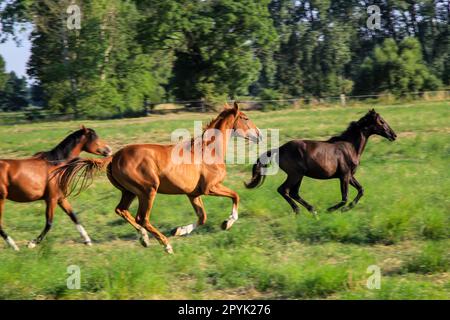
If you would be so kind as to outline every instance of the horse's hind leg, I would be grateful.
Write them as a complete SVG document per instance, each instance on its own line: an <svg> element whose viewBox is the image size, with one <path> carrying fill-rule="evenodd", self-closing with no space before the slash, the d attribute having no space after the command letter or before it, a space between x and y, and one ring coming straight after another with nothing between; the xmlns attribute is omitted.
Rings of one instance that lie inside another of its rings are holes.
<svg viewBox="0 0 450 320"><path fill-rule="evenodd" d="M68 199L59 199L58 204L63 211L68 215L71 220L76 226L77 231L78 231L83 239L85 244L90 246L91 244L92 246L92 242L88 234L80 222L76 214L73 210L71 205L70 204L67 200Z"/></svg>
<svg viewBox="0 0 450 320"><path fill-rule="evenodd" d="M120 201L115 210L116 214L117 214L124 219L129 223L138 231L140 243L145 247L147 247L151 244L146 230L136 222L134 218L128 210L132 202L136 196L132 193L123 189L122 192L122 196Z"/></svg>
<svg viewBox="0 0 450 320"><path fill-rule="evenodd" d="M347 211L353 208L358 202L363 195L364 194L364 190L360 183L356 180L356 178L352 176L349 182L353 187L357 189L358 193L354 200L347 206L342 208L342 211Z"/></svg>
<svg viewBox="0 0 450 320"><path fill-rule="evenodd" d="M348 195L348 186L350 178L347 176L345 176L340 178L340 185L341 191L342 201L335 205L327 209L328 212L334 211L342 207L347 203Z"/></svg>
<svg viewBox="0 0 450 320"><path fill-rule="evenodd" d="M33 248L43 240L51 228L53 223L54 211L56 206L57 200L55 199L47 199L46 202L46 223L44 228L40 235L35 239L30 241L28 244L28 248Z"/></svg>
<svg viewBox="0 0 450 320"><path fill-rule="evenodd" d="M196 197L192 196L188 196L191 203L198 217L198 219L197 223L193 223L188 225L176 228L171 232L175 236L181 236L190 234L191 232L199 226L205 224L207 218L206 214L201 197L199 196Z"/></svg>
<svg viewBox="0 0 450 320"><path fill-rule="evenodd" d="M299 192L303 176L301 176L300 175L299 180L292 188L289 192L289 196L293 199L299 203L303 206L316 217L317 214L313 206L300 197Z"/></svg>
<svg viewBox="0 0 450 320"><path fill-rule="evenodd" d="M277 190L280 195L287 201L292 208L295 213L298 214L299 212L299 208L296 204L294 200L293 200L290 195L292 189L293 191L295 185L298 180L298 178L288 174L288 176L284 183L282 185L281 184Z"/></svg>
<svg viewBox="0 0 450 320"><path fill-rule="evenodd" d="M12 238L8 236L2 227L2 218L4 209L5 195L0 195L0 235L8 244L10 246L16 251L19 251L19 249Z"/></svg>
<svg viewBox="0 0 450 320"><path fill-rule="evenodd" d="M161 232L152 225L151 226L149 219L151 210L157 193L156 188L149 191L148 194L142 194L138 196L139 202L139 206L137 215L135 220L139 225L143 227L149 232L163 245L164 245L165 249L169 254L173 254L173 250L168 240Z"/></svg>

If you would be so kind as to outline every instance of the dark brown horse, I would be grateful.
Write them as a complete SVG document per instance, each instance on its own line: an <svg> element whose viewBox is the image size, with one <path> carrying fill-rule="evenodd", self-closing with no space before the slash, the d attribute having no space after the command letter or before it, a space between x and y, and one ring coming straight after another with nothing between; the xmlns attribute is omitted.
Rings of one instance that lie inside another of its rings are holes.
<svg viewBox="0 0 450 320"><path fill-rule="evenodd" d="M31 202L43 199L46 203L46 224L43 231L36 239L29 242L28 246L32 248L37 244L41 242L51 228L56 205L58 204L76 225L77 229L83 238L86 244L91 244L91 240L83 227L80 223L70 204L65 198L55 180L49 179L54 169L66 163L79 155L83 151L99 155L109 156L112 152L111 148L99 138L94 130L83 127L82 128L66 137L63 141L50 151L37 153L33 157L25 159L4 159L0 160L0 234L7 243L15 250L20 250L12 238L6 234L2 227L2 217L4 210L4 204L7 199L17 202Z"/></svg>
<svg viewBox="0 0 450 320"><path fill-rule="evenodd" d="M150 213L157 193L168 194L183 194L187 195L198 217L198 222L177 228L173 231L173 235L185 235L191 233L197 226L202 225L206 222L206 215L201 196L208 195L232 198L233 203L232 212L228 219L223 222L222 229L229 229L238 218L239 195L235 192L221 184L226 175L226 169L224 161L225 151L230 135L234 133L246 139L260 141L260 132L248 117L235 104L234 108L225 108L206 128L201 137L176 144L165 145L151 144L138 144L125 146L112 156L104 159L83 159L75 160L58 169L60 187L67 195L73 180L79 177L89 179L95 171L106 168L108 177L111 183L122 192L122 198L114 211L133 226L140 235L140 241L145 246L149 245L147 231L150 232L165 248L168 253L173 253L172 248L167 238L150 223ZM128 210L132 202L137 197L139 201L138 213L134 219ZM200 150L200 160L195 153L196 145ZM180 162L178 156L182 153L185 161ZM210 152L218 156L208 160Z"/></svg>
<svg viewBox="0 0 450 320"><path fill-rule="evenodd" d="M261 171L274 157L278 157L279 166L288 176L284 183L278 188L278 192L290 205L296 214L300 211L296 201L316 216L315 208L299 196L300 185L304 176L319 179L331 179L336 178L340 179L342 199L339 203L329 208L328 211L333 211L342 207L342 212L354 207L363 195L363 188L354 176L369 137L374 134L382 136L391 141L396 140L396 134L382 117L372 109L358 121L350 123L349 127L341 134L333 137L326 141L302 140L292 140L283 145L279 149L271 150L261 156L253 167L253 175L251 181L245 184L247 188L254 188L262 184L265 177ZM356 197L348 206L344 207L347 202L348 188L349 183L359 192Z"/></svg>

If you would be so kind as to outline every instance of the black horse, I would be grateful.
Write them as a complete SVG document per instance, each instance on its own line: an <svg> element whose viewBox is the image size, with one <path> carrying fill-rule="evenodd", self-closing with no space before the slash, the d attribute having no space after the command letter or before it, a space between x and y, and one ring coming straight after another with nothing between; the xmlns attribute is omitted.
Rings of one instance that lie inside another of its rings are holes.
<svg viewBox="0 0 450 320"><path fill-rule="evenodd" d="M315 215L314 207L301 198L299 194L300 185L304 176L319 179L327 179L340 178L342 201L327 210L332 211L342 207L342 212L354 207L363 195L363 188L354 176L369 137L374 134L382 136L391 141L395 140L397 136L385 120L373 109L357 121L352 122L342 134L333 137L326 141L302 140L292 140L283 145L278 149L271 150L261 156L253 167L253 173L251 181L245 184L247 188L255 188L264 182L265 175L261 172L262 168L267 166L268 161L262 160L271 159L278 153L279 167L289 175L284 183L278 188L278 192L290 205L296 214L300 209L295 202L296 201ZM358 192L356 198L346 207L349 182Z"/></svg>

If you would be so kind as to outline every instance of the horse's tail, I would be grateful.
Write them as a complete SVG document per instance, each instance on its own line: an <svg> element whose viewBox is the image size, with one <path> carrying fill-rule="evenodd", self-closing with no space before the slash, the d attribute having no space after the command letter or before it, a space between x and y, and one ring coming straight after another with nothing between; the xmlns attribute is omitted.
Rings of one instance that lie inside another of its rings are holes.
<svg viewBox="0 0 450 320"><path fill-rule="evenodd" d="M109 156L101 159L91 159L75 158L68 163L58 168L52 172L51 178L57 178L57 183L62 192L66 197L78 190L74 195L78 195L92 183L94 174L105 169L112 160L113 156Z"/></svg>
<svg viewBox="0 0 450 320"><path fill-rule="evenodd" d="M258 187L263 184L266 177L267 176L262 174L262 168L266 168L269 164L270 163L263 164L261 160L262 157L266 157L268 160L272 155L272 150L270 150L260 156L255 163L252 168L252 177L250 181L246 183L244 181L244 184L248 189L252 189Z"/></svg>

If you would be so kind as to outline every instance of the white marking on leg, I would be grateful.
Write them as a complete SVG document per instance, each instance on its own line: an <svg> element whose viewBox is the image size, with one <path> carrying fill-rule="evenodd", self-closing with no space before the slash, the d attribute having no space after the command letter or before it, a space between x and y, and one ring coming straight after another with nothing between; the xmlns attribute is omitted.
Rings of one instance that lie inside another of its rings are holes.
<svg viewBox="0 0 450 320"><path fill-rule="evenodd" d="M172 246L169 244L168 243L165 247L166 252L170 254L173 254L174 253L173 250Z"/></svg>
<svg viewBox="0 0 450 320"><path fill-rule="evenodd" d="M139 240L144 247L148 247L150 244L150 239L149 239L147 231L146 232L145 228L142 227L138 230Z"/></svg>
<svg viewBox="0 0 450 320"><path fill-rule="evenodd" d="M17 246L15 242L12 238L8 236L6 239L6 241L15 251L19 251L19 247Z"/></svg>
<svg viewBox="0 0 450 320"><path fill-rule="evenodd" d="M231 215L229 216L229 220L234 220L234 221L238 220L238 212L237 208L233 205L233 207Z"/></svg>
<svg viewBox="0 0 450 320"><path fill-rule="evenodd" d="M230 229L234 222L238 220L238 211L235 205L233 205L232 213L226 221L224 221L225 225L224 229L226 230Z"/></svg>
<svg viewBox="0 0 450 320"><path fill-rule="evenodd" d="M194 223L184 226L178 228L176 234L177 236L181 236L189 234L194 230L197 228L198 224L197 223Z"/></svg>
<svg viewBox="0 0 450 320"><path fill-rule="evenodd" d="M84 243L88 245L92 245L92 242L88 234L84 228L81 224L77 224L76 227L78 231L84 240Z"/></svg>
<svg viewBox="0 0 450 320"><path fill-rule="evenodd" d="M36 244L36 240L31 240L27 245L28 248L31 249L35 248L37 243Z"/></svg>

